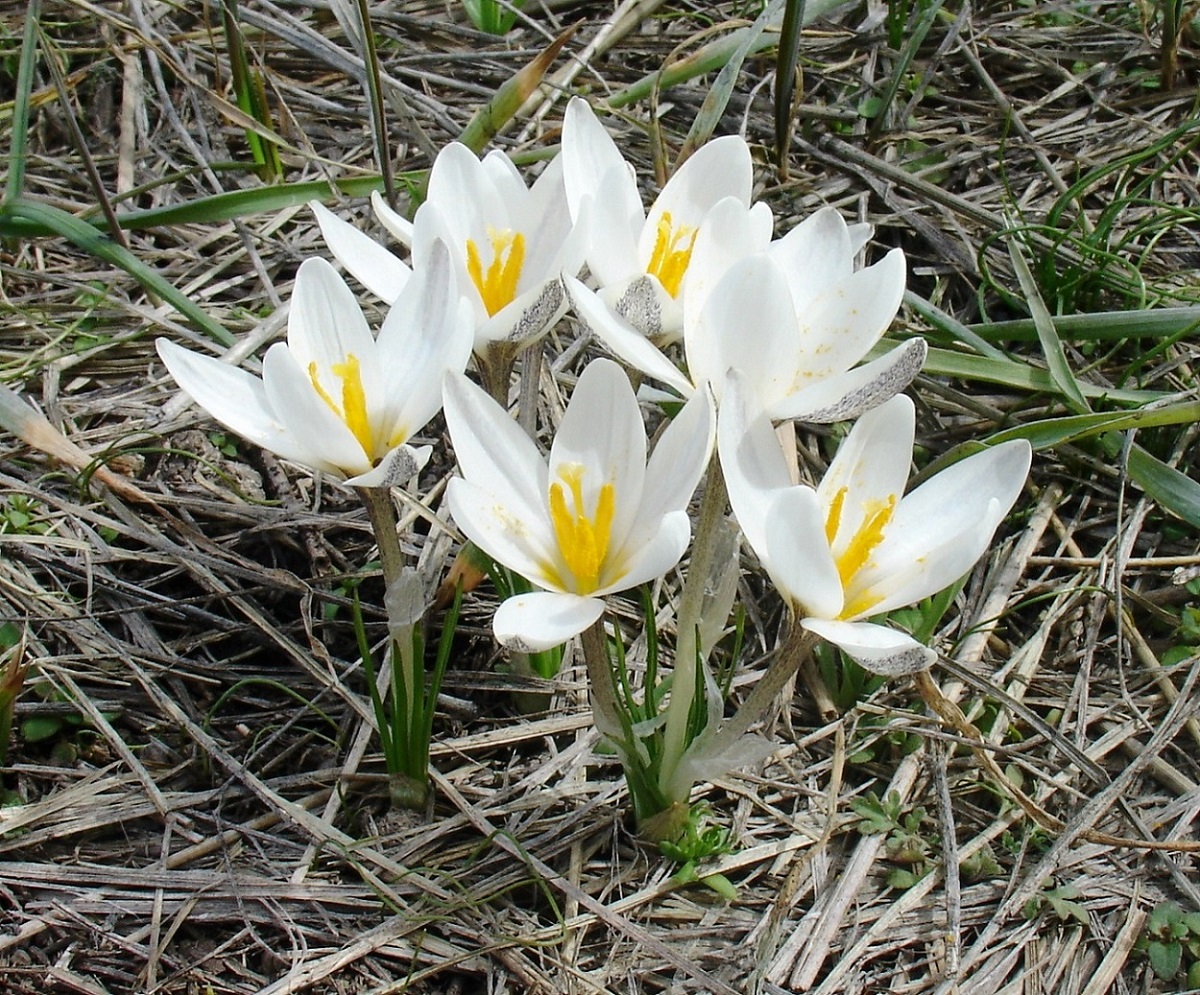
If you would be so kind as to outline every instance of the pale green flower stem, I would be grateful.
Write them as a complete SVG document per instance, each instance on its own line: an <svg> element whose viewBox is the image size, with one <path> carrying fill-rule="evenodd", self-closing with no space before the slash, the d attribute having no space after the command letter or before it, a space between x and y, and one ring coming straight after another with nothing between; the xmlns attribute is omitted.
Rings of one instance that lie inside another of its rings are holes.
<svg viewBox="0 0 1200 995"><path fill-rule="evenodd" d="M599 720L594 723L601 728L617 729L622 727L621 707L608 651L604 614L580 635L588 680L590 701L593 713Z"/></svg>
<svg viewBox="0 0 1200 995"><path fill-rule="evenodd" d="M386 590L390 590L400 577L405 565L397 529L398 522L390 491L381 487L355 488L367 511L376 539ZM406 692L405 698L414 710L424 697L424 661L416 658L412 638L393 640L391 655L392 665L392 681L402 681ZM423 810L428 796L427 770L409 771L389 770L389 793L393 807ZM415 713L403 716L392 716L397 727L391 733L408 742L407 730L417 719ZM387 719L386 715L377 713L376 721L382 725Z"/></svg>
<svg viewBox="0 0 1200 995"><path fill-rule="evenodd" d="M711 458L705 482L687 575L684 583L677 614L677 639L670 696L667 707L663 757L658 774L660 787L665 789L689 744L687 739L688 721L694 702L698 661L697 631L700 625L705 592L713 567L713 562L727 505L727 493L719 461L715 452ZM686 803L687 798L671 798L672 802Z"/></svg>
<svg viewBox="0 0 1200 995"><path fill-rule="evenodd" d="M518 356L522 362L517 422L533 440L537 438L537 409L542 358L542 343L539 339L516 354L507 343L496 343L489 347L486 360L476 355L476 363L484 390L507 411L512 375ZM521 714L531 714L546 711L551 705L551 695L543 692L519 692L514 695L514 701ZM511 650L508 655L512 672L522 677L543 677L541 669L532 662L529 654Z"/></svg>
<svg viewBox="0 0 1200 995"><path fill-rule="evenodd" d="M712 754L718 755L732 748L769 709L787 683L812 657L812 651L817 642L817 637L803 628L798 620L794 620L786 640L774 660L734 715L720 725L710 747Z"/></svg>

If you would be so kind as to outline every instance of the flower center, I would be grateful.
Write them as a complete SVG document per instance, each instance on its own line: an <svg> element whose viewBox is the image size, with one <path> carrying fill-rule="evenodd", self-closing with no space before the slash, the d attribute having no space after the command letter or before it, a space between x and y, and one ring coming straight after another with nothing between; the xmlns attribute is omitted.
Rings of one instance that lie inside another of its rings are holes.
<svg viewBox="0 0 1200 995"><path fill-rule="evenodd" d="M684 224L674 229L670 212L664 211L658 220L654 247L647 268L647 273L656 276L663 287L672 297L676 297L689 264L697 233L696 228Z"/></svg>
<svg viewBox="0 0 1200 995"><path fill-rule="evenodd" d="M509 230L498 231L489 227L488 234L492 256L485 273L480 252L474 240L468 239L466 245L468 274L478 290L488 315L492 316L514 300L525 256L525 239L523 233Z"/></svg>
<svg viewBox="0 0 1200 995"><path fill-rule="evenodd" d="M600 573L607 556L615 507L615 492L612 483L602 485L592 516L585 510L582 490L583 466L577 463L563 464L558 471L560 480L551 484L549 491L550 514L562 559L575 581L575 594L588 595L599 587ZM570 508L567 499L568 491L570 495Z"/></svg>
<svg viewBox="0 0 1200 995"><path fill-rule="evenodd" d="M319 381L316 362L309 362L308 369L310 380L317 393L336 415L345 423L362 447L367 458L374 458L373 438L362 381L360 360L351 352L343 363L332 364L331 371L342 383L340 406L323 387Z"/></svg>
<svg viewBox="0 0 1200 995"><path fill-rule="evenodd" d="M896 495L889 495L886 500L869 502L865 508L862 523L835 560L843 590L848 591L855 577L869 561L872 553L882 540L897 503ZM832 498L826 521L826 537L832 548L838 534L848 491L844 486ZM868 589L859 592L843 606L841 618L860 617L881 599Z"/></svg>

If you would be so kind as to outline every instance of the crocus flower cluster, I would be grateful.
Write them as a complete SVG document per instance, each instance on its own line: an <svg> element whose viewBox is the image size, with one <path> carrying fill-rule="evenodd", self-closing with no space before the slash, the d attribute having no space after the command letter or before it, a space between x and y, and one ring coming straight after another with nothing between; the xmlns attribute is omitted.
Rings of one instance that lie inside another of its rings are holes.
<svg viewBox="0 0 1200 995"><path fill-rule="evenodd" d="M566 109L561 152L529 186L509 157L496 150L481 159L461 144L445 147L430 171L427 196L410 222L374 196L376 218L409 253L407 262L319 204L311 205L332 256L388 309L375 338L352 291L327 261L307 259L296 276L286 339L266 352L260 378L160 339L159 354L181 386L226 427L281 456L361 488L403 485L423 467L430 450L408 444L442 406L461 476L450 481L446 499L458 529L497 563L517 572L537 590L505 600L494 617L498 641L521 653L545 650L596 626L608 596L662 577L683 558L692 535L687 506L715 450L741 533L803 627L881 675L910 673L931 666L935 653L885 622L887 613L925 598L958 580L983 553L1022 489L1032 455L1026 442L1008 442L962 461L905 495L915 432L915 405L902 394L922 367L926 343L914 337L864 363L896 316L905 290L905 258L897 248L867 267L857 263L873 232L826 207L776 239L771 211L752 197L753 169L748 145L736 136L714 139L684 163L645 209L634 171L585 101L575 97ZM596 359L581 373L546 456L507 411L509 380L517 353L552 327L569 307L607 351L682 403L650 452L642 412L626 372L610 359ZM781 422L828 423L859 419L821 480L798 483L776 427ZM683 795L712 734L684 756L682 742L672 747ZM464 373L472 355L483 390Z"/></svg>

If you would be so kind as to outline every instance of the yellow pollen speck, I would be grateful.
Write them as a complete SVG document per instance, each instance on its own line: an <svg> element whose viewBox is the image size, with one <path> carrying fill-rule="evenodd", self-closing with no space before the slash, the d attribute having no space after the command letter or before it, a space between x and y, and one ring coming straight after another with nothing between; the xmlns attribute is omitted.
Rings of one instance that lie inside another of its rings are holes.
<svg viewBox="0 0 1200 995"><path fill-rule="evenodd" d="M375 459L373 438L362 380L360 360L352 353L347 355L345 362L333 364L330 371L342 382L340 406L319 382L316 361L308 363L309 378L316 392L329 407L348 427L369 459Z"/></svg>
<svg viewBox="0 0 1200 995"><path fill-rule="evenodd" d="M485 273L479 248L473 239L468 239L466 245L468 274L478 290L488 315L492 316L514 300L524 260L525 250L525 239L523 233L509 230L498 231L489 227L488 234L492 256Z"/></svg>
<svg viewBox="0 0 1200 995"><path fill-rule="evenodd" d="M600 575L607 557L615 508L615 490L610 482L600 488L594 512L590 517L584 506L582 489L583 465L576 463L562 465L558 471L560 480L551 484L549 491L550 514L561 555L574 583L574 594L589 595L600 586ZM568 490L571 499L569 508L567 498Z"/></svg>
<svg viewBox="0 0 1200 995"><path fill-rule="evenodd" d="M672 297L676 297L689 264L698 229L685 225L674 228L670 212L663 211L656 226L656 239L646 273L656 276L663 287Z"/></svg>

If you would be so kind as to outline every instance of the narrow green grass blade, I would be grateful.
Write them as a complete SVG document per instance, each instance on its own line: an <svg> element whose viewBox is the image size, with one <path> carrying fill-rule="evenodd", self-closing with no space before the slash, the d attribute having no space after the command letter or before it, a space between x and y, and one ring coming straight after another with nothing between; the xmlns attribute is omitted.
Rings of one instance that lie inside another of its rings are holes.
<svg viewBox="0 0 1200 995"><path fill-rule="evenodd" d="M373 25L367 0L358 0L357 8L362 36L373 136L376 147L376 157L384 182L386 202L395 209L397 199L390 144L386 123L380 64Z"/></svg>
<svg viewBox="0 0 1200 995"><path fill-rule="evenodd" d="M869 139L873 141L884 129L889 110L894 102L900 87L904 83L910 67L945 0L934 0L921 8L921 15L910 36L907 44L892 69L890 78L880 101L879 113L872 120L868 134ZM899 122L897 126L901 128L905 127L905 122Z"/></svg>
<svg viewBox="0 0 1200 995"><path fill-rule="evenodd" d="M1089 408L1066 358L1062 343L1058 336L1051 316L1043 301L1037 285L1016 239L1010 236L1006 239L1012 263L1038 333L1051 377L1059 393L1070 407L1078 413L1086 412Z"/></svg>
<svg viewBox="0 0 1200 995"><path fill-rule="evenodd" d="M907 289L904 294L904 302L938 329L952 336L981 355L1000 360L1008 360L1004 352L981 337L976 331L960 322L928 301Z"/></svg>
<svg viewBox="0 0 1200 995"><path fill-rule="evenodd" d="M787 158L791 137L792 108L794 99L799 59L799 50L806 0L787 0L782 22L776 63L774 113L774 133L778 167L781 180L787 180Z"/></svg>
<svg viewBox="0 0 1200 995"><path fill-rule="evenodd" d="M656 89L664 90L707 73L716 71L726 64L740 45L743 32L751 30L743 27L738 31L703 46L691 55L646 75L618 91L602 103L606 106L615 109L628 106L646 98ZM805 26L839 8L853 5L845 0L807 0L803 17ZM777 40L774 34L762 34L750 47L748 54L754 54L774 46Z"/></svg>
<svg viewBox="0 0 1200 995"><path fill-rule="evenodd" d="M1200 306L1188 306L1127 311L1114 311L1054 316L1052 320L1057 335L1063 340L1076 341L1112 341L1127 339L1167 337L1200 328ZM986 340L1030 341L1037 339L1037 328L1031 319L1016 320L967 326L969 331Z"/></svg>
<svg viewBox="0 0 1200 995"><path fill-rule="evenodd" d="M1027 439L1035 449L1043 450L1113 431L1194 423L1200 420L1200 400L1129 411L1075 415L1036 421L1001 431L988 437L987 444L992 445L1018 438Z"/></svg>
<svg viewBox="0 0 1200 995"><path fill-rule="evenodd" d="M710 138L727 106L747 55L768 24L780 14L785 0L771 0L749 28L742 33L739 43L721 69L706 96L681 147L676 163L676 168Z"/></svg>
<svg viewBox="0 0 1200 995"><path fill-rule="evenodd" d="M10 201L18 198L23 191L26 165L30 106L34 71L36 66L38 49L37 40L41 4L40 0L30 0L26 13L14 99L8 175L6 184L5 199Z"/></svg>
<svg viewBox="0 0 1200 995"><path fill-rule="evenodd" d="M1129 452L1127 467L1130 477L1159 505L1195 527L1200 528L1200 483L1158 459L1139 446L1134 445Z"/></svg>
<svg viewBox="0 0 1200 995"><path fill-rule="evenodd" d="M383 180L378 174L332 181L310 181L216 194L184 203L156 208L118 213L118 219L123 229L137 231L182 224L201 224L235 219L261 213L268 213L302 205L313 199L330 199L335 190L352 197L364 197L375 191L383 191ZM29 215L10 215L0 212L0 237L43 237L57 233ZM404 174L413 179L423 176L425 171Z"/></svg>
<svg viewBox="0 0 1200 995"><path fill-rule="evenodd" d="M227 330L186 297L155 270L141 261L135 254L111 241L90 224L75 217L67 212L53 206L21 199L0 206L0 231L6 219L24 220L39 226L50 233L67 239L82 249L124 270L132 276L147 290L167 301L199 329L221 344L231 346L235 340Z"/></svg>
<svg viewBox="0 0 1200 995"><path fill-rule="evenodd" d="M1017 390L1035 393L1060 394L1060 390L1048 371L1013 360L972 355L939 348L930 348L924 368L925 373L996 384ZM1114 404L1142 405L1165 397L1164 392L1115 388L1104 388L1084 383L1078 386L1085 396L1094 399L1106 399ZM871 356L882 355L883 347L877 346Z"/></svg>

